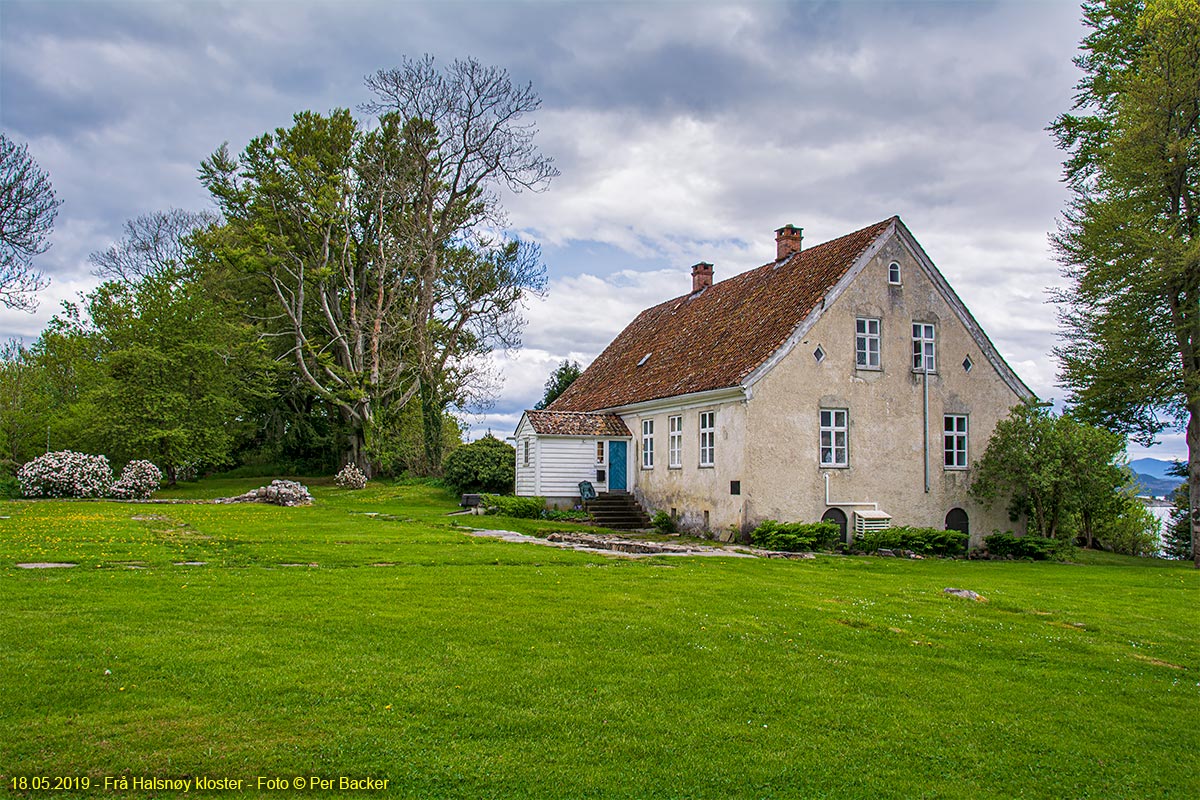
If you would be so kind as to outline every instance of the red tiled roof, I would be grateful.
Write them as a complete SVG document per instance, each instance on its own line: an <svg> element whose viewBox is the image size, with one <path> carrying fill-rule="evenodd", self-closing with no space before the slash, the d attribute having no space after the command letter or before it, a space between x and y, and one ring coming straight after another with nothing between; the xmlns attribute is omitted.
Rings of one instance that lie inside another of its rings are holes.
<svg viewBox="0 0 1200 800"><path fill-rule="evenodd" d="M774 262L717 283L697 294L680 296L640 313L550 407L554 411L589 411L738 385L776 351L877 237L899 218L893 217L858 231L804 250L781 262Z"/></svg>
<svg viewBox="0 0 1200 800"><path fill-rule="evenodd" d="M621 437L631 436L627 427L620 417L614 414L603 414L542 410L525 411L536 433L546 435Z"/></svg>

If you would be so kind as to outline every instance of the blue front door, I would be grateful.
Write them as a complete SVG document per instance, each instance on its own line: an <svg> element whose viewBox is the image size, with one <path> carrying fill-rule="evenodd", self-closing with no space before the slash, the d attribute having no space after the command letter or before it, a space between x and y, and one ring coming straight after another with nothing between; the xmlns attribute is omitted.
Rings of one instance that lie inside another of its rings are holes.
<svg viewBox="0 0 1200 800"><path fill-rule="evenodd" d="M626 441L609 441L609 477L608 486L610 490L627 490L626 475L626 462L627 454Z"/></svg>

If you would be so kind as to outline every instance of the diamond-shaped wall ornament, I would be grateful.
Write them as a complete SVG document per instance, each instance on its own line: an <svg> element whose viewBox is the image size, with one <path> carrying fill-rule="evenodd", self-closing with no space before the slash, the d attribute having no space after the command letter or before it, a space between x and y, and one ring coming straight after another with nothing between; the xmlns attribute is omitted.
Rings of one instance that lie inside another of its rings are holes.
<svg viewBox="0 0 1200 800"><path fill-rule="evenodd" d="M817 363L821 363L825 357L825 353L820 345L814 350L813 355Z"/></svg>
<svg viewBox="0 0 1200 800"><path fill-rule="evenodd" d="M963 359L962 365L964 370L969 373L973 367L973 362L969 356L968 356Z"/></svg>

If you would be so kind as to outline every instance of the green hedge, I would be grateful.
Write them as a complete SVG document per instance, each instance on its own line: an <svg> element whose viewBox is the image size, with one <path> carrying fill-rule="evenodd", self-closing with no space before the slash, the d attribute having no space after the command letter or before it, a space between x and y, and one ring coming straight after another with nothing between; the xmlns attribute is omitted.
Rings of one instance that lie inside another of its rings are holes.
<svg viewBox="0 0 1200 800"><path fill-rule="evenodd" d="M1069 542L1033 535L1017 536L1010 532L996 532L984 539L988 553L994 556L1020 558L1026 558L1034 560L1060 559L1066 557L1073 548Z"/></svg>
<svg viewBox="0 0 1200 800"><path fill-rule="evenodd" d="M829 522L807 523L783 523L773 520L766 520L751 532L751 541L755 546L770 550L796 552L832 549L841 539L841 528L835 523Z"/></svg>
<svg viewBox="0 0 1200 800"><path fill-rule="evenodd" d="M968 541L968 535L958 531L919 527L897 526L880 530L867 532L853 543L853 549L865 552L875 552L881 549L908 550L924 555L949 556L961 554L965 551Z"/></svg>
<svg viewBox="0 0 1200 800"><path fill-rule="evenodd" d="M496 514L516 518L543 518L546 513L546 500L542 497L527 497L484 494L481 498L481 503L487 514Z"/></svg>

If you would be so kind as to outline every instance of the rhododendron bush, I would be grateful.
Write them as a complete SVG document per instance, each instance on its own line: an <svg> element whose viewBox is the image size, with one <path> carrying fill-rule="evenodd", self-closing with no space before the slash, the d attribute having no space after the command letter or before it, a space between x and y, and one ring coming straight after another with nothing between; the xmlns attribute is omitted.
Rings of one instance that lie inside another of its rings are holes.
<svg viewBox="0 0 1200 800"><path fill-rule="evenodd" d="M128 463L122 471L119 479L111 488L111 496L118 499L148 499L158 488L162 479L162 473L152 462L144 460L135 460Z"/></svg>
<svg viewBox="0 0 1200 800"><path fill-rule="evenodd" d="M65 497L90 498L107 496L113 483L113 472L107 458L70 451L49 452L28 462L17 473L23 496L56 498Z"/></svg>
<svg viewBox="0 0 1200 800"><path fill-rule="evenodd" d="M365 488L368 478L356 465L349 463L335 476L335 484L339 487L358 490Z"/></svg>

